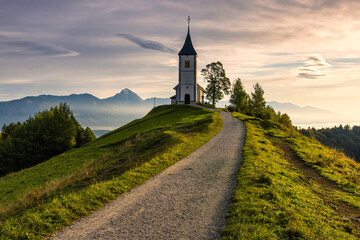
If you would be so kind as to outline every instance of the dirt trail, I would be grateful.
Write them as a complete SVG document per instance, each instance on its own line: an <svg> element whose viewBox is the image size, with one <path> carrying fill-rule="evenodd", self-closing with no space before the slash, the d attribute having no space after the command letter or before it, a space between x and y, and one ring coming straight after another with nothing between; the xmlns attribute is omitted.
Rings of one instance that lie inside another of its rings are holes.
<svg viewBox="0 0 360 240"><path fill-rule="evenodd" d="M127 193L122 195L117 199L98 211L56 234L52 239L219 239L221 230L225 224L225 218L233 191L236 185L236 176L240 166L245 134L245 126L241 121L232 117L230 113L220 113L224 124L221 131L207 143L188 156L138 187Z"/></svg>
<svg viewBox="0 0 360 240"><path fill-rule="evenodd" d="M322 199L325 205L329 206L337 212L339 216L345 219L349 219L357 230L360 231L360 210L344 202L340 202L333 196L332 191L339 191L344 192L344 190L340 187L330 180L322 176L314 169L310 167L301 159L296 154L291 148L289 144L285 141L277 138L270 138L273 144L283 150L285 159L290 163L297 168L303 173L305 177L314 181L321 186L321 191L312 189L316 195Z"/></svg>

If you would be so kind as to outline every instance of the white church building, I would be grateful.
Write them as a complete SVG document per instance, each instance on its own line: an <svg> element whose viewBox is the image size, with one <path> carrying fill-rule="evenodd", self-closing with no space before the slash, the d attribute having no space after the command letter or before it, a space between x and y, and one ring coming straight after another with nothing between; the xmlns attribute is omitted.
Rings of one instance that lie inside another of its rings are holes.
<svg viewBox="0 0 360 240"><path fill-rule="evenodd" d="M184 44L182 48L178 54L179 58L179 83L174 88L177 94L171 97L171 104L189 104L204 103L204 90L197 82L197 53L194 48L191 40L189 22L190 24L190 17L188 17L188 31L186 39Z"/></svg>

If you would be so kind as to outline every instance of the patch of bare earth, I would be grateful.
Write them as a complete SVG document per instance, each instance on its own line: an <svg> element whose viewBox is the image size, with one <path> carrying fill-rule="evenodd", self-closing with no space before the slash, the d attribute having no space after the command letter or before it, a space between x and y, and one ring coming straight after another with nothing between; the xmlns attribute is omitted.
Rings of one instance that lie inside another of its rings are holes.
<svg viewBox="0 0 360 240"><path fill-rule="evenodd" d="M301 158L297 156L294 150L290 147L289 143L279 138L269 137L273 144L283 150L284 154L284 158L295 167L299 169L303 174L306 178L307 182L309 183L313 181L320 185L321 189L316 189L312 187L313 192L320 198L322 199L325 205L331 207L335 211L336 211L341 218L350 220L357 231L357 237L360 237L360 209L350 205L335 198L333 192L336 191L346 192L335 183L321 175L314 169L307 165Z"/></svg>

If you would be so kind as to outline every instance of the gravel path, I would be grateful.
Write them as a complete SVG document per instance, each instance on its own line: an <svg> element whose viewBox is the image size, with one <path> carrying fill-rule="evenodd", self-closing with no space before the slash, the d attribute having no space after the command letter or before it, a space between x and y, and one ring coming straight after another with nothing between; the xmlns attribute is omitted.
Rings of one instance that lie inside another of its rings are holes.
<svg viewBox="0 0 360 240"><path fill-rule="evenodd" d="M230 113L223 113L221 115L224 124L221 132L193 153L146 182L121 196L93 214L78 221L73 225L57 233L52 239L186 239L219 239L221 230L225 224L225 218L236 183L236 175L240 166L242 151L245 135L245 127L241 121L232 117Z"/></svg>

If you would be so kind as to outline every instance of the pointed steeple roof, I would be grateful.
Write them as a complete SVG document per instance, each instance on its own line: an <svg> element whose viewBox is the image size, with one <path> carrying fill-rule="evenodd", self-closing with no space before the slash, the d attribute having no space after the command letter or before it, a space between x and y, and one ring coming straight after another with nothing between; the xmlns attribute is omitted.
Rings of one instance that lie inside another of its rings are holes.
<svg viewBox="0 0 360 240"><path fill-rule="evenodd" d="M182 48L178 54L179 55L197 55L197 53L194 48L192 43L190 35L189 24L188 25L188 31L186 39L184 44ZM190 18L188 18L188 22L190 22Z"/></svg>

